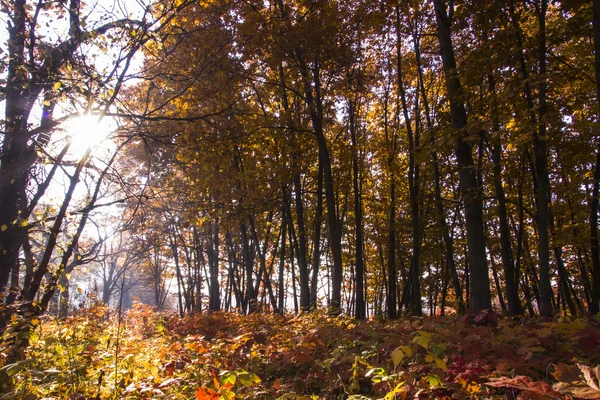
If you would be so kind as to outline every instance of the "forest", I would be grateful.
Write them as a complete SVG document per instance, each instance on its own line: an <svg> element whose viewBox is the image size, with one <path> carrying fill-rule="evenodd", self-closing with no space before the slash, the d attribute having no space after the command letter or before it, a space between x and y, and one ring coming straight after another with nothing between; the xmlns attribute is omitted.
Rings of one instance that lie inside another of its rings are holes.
<svg viewBox="0 0 600 400"><path fill-rule="evenodd" d="M600 398L600 261L598 230L600 178L600 0L430 0L92 0L0 0L0 120L0 399L195 398L199 400L243 398L285 399L454 398L559 399Z"/></svg>

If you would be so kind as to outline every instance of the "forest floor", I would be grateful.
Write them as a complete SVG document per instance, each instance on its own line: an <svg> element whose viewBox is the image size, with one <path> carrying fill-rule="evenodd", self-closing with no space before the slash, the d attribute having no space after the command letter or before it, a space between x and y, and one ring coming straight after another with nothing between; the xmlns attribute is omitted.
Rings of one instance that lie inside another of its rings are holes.
<svg viewBox="0 0 600 400"><path fill-rule="evenodd" d="M526 318L511 319L484 313L471 318L451 316L401 319L392 321L358 321L345 317L332 318L318 312L299 316L260 314L245 316L233 313L195 314L181 318L174 314L156 313L146 306L138 306L121 317L100 306L61 321L47 317L35 321L26 360L2 367L15 379L15 391L0 398L37 399L102 399L107 398L150 399L156 398L209 400L224 399L434 399L502 398L511 399L600 399L600 322L562 317L545 321Z"/></svg>

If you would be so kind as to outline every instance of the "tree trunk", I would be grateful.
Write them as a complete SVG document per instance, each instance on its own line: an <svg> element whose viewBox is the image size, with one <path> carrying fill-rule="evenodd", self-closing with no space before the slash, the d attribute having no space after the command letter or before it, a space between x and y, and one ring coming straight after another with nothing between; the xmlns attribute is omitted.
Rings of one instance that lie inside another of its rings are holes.
<svg viewBox="0 0 600 400"><path fill-rule="evenodd" d="M452 237L451 237L446 219L446 215L441 194L441 182L439 164L437 151L434 150L432 156L434 171L434 185L435 201L438 217L438 222L440 225L445 248L447 269L451 275L457 303L456 305L458 314L464 313L465 307L462 294L462 290L454 259L454 247ZM421 64L420 47L420 39L416 32L413 36L419 83L419 86L424 107L427 126L430 133L431 140L434 140L433 133L433 127L428 100L423 79Z"/></svg>
<svg viewBox="0 0 600 400"><path fill-rule="evenodd" d="M502 178L502 168L501 161L502 147L500 137L500 127L495 92L496 90L494 77L491 72L488 76L489 84L489 89L493 97L492 114L492 155L494 184L498 206L498 212L501 247L501 254L505 280L505 285L507 294L508 310L508 314L512 316L522 314L522 310L519 297L512 251L509 225L507 215L506 200Z"/></svg>
<svg viewBox="0 0 600 400"><path fill-rule="evenodd" d="M265 237L265 241L262 250L259 242L258 237L253 219L250 217L250 224L253 241L255 244L255 249L259 256L260 267L259 276L254 289L257 294L260 288L260 282L262 281L269 296L269 301L274 311L276 311L278 306L273 293L271 282L270 272L267 268L266 263L266 258L267 240L270 235L270 228L268 228ZM268 220L269 226L272 220L272 213L270 213ZM273 256L274 257L278 247L276 245Z"/></svg>
<svg viewBox="0 0 600 400"><path fill-rule="evenodd" d="M464 104L464 96L456 67L456 63L451 38L451 21L447 13L444 0L433 0L436 14L438 36L443 64L446 77L446 85L449 99L452 124L457 136L455 140L455 154L457 161L464 201L468 249L470 284L470 291L469 305L471 311L476 312L487 309L491 309L491 296L488 267L486 258L485 239L483 225L482 196L481 189L478 185L475 168L472 156L472 148L466 138L467 116Z"/></svg>
<svg viewBox="0 0 600 400"><path fill-rule="evenodd" d="M240 227L241 231L241 236L243 251L243 261L245 268L246 283L245 304L246 308L245 312L248 314L254 313L256 311L256 294L254 291L253 279L254 267L254 260L252 256L248 238L246 225L243 222Z"/></svg>
<svg viewBox="0 0 600 400"><path fill-rule="evenodd" d="M421 316L422 312L420 282L420 265L419 261L421 241L420 239L419 216L419 205L418 201L419 193L419 167L415 161L415 153L418 146L418 132L413 132L406 99L406 95L403 83L402 62L402 43L400 31L400 15L399 4L396 7L396 36L397 74L397 81L408 139L409 166L408 177L411 213L412 233L412 252L410 280L410 295L407 300L411 310L414 315Z"/></svg>
<svg viewBox="0 0 600 400"><path fill-rule="evenodd" d="M363 248L363 225L362 212L361 191L359 183L359 153L356 122L355 115L355 104L350 100L349 109L350 131L352 144L353 156L352 162L353 164L353 179L354 199L355 221L355 264L356 271L355 278L355 286L356 300L354 314L356 319L364 319L366 315L365 306L365 295L364 278L365 272Z"/></svg>
<svg viewBox="0 0 600 400"><path fill-rule="evenodd" d="M388 145L388 156L387 163L389 172L390 190L389 197L390 201L388 212L388 236L387 259L387 286L386 284L387 293L386 297L387 303L387 317L394 320L397 316L397 281L396 258L396 222L395 224L396 212L395 177L394 170L396 154L396 133L392 131L390 138L389 120L388 116L389 94L389 89L387 86L384 96L384 130L386 141Z"/></svg>
<svg viewBox="0 0 600 400"><path fill-rule="evenodd" d="M174 234L170 231L175 228L171 226L169 234L170 245L175 265L178 293L177 291L178 297L179 314L182 318L184 312L182 294L182 285L185 294L185 287L183 284L183 279L179 260L178 247L175 241ZM104 300L106 292L110 292L106 288L106 283L105 288L103 292L103 300L105 304L109 304L107 300Z"/></svg>
<svg viewBox="0 0 600 400"><path fill-rule="evenodd" d="M292 293L294 308L294 312L297 313L299 312L298 297L297 295L296 280L294 257L294 246L290 246L290 261L289 265L291 277L292 289ZM293 241L292 236L292 228L289 232L289 237L290 243ZM297 250L297 245L296 248Z"/></svg>
<svg viewBox="0 0 600 400"><path fill-rule="evenodd" d="M323 128L323 123L322 102L320 94L320 76L318 64L314 66L313 80L311 84L307 66L304 61L300 49L296 49L296 56L300 67L300 71L304 81L304 91L306 103L309 109L313 130L317 140L319 152L319 157L324 169L324 184L327 207L330 246L333 260L333 266L330 311L333 315L341 313L341 291L343 276L342 251L340 230L337 219L336 204L331 160L327 143ZM313 95L313 85L315 89L315 95Z"/></svg>
<svg viewBox="0 0 600 400"><path fill-rule="evenodd" d="M304 207L302 199L302 193L301 176L298 171L294 176L294 183L295 201L298 232L297 238L298 242L297 256L298 264L298 270L300 281L300 308L305 311L309 310L310 304L310 292L308 279L307 246L304 211Z"/></svg>
<svg viewBox="0 0 600 400"><path fill-rule="evenodd" d="M547 105L546 98L546 18L547 0L541 0L538 19L540 35L539 54L539 72L540 76L539 91L538 130L534 137L535 162L537 182L537 214L538 236L538 251L540 275L540 302L539 307L541 316L549 318L552 314L552 307L551 303L552 291L550 279L548 222L549 218L549 179L547 163L547 142L545 117Z"/></svg>
<svg viewBox="0 0 600 400"><path fill-rule="evenodd" d="M600 261L598 237L598 215L599 203L600 181L600 140L597 139L596 162L594 172L594 178L592 196L590 203L591 214L590 217L590 238L592 258L592 299L589 305L589 310L592 315L597 315L600 311ZM595 76L598 106L598 118L600 118L600 0L593 0L593 19L594 41L595 65Z"/></svg>
<svg viewBox="0 0 600 400"><path fill-rule="evenodd" d="M218 218L215 218L214 223L214 230L213 227L213 223L209 223L208 239L209 243L208 250L210 280L209 307L209 311L219 311L221 307L219 279L219 222Z"/></svg>
<svg viewBox="0 0 600 400"><path fill-rule="evenodd" d="M19 251L23 228L19 223L19 213L21 202L28 200L21 198L21 189L25 184L26 174L21 164L26 149L28 117L29 113L25 97L22 92L26 71L24 53L26 30L26 0L15 0L13 14L9 25L8 52L7 58L8 66L6 85L5 115L3 140L0 158L0 224L3 228L0 232L0 301L10 278L11 272L19 269Z"/></svg>
<svg viewBox="0 0 600 400"><path fill-rule="evenodd" d="M286 231L288 218L286 214L287 210L287 206L282 206L282 215L281 238L280 256L279 263L278 286L278 307L277 309L279 313L284 313L284 285L285 265L286 245L287 235Z"/></svg>
<svg viewBox="0 0 600 400"><path fill-rule="evenodd" d="M318 280L321 252L321 223L323 208L323 198L322 194L323 190L323 167L321 162L319 159L318 166L318 180L317 185L315 218L313 236L313 248L312 269L311 288L310 303L312 308L316 308L318 297Z"/></svg>

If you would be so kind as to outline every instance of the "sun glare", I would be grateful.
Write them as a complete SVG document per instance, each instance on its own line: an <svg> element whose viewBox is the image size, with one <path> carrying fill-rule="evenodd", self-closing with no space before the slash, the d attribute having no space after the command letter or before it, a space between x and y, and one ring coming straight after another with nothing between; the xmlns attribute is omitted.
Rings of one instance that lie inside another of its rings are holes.
<svg viewBox="0 0 600 400"><path fill-rule="evenodd" d="M65 123L65 131L71 141L70 149L72 153L79 155L83 155L87 148L91 147L92 151L104 142L107 138L115 129L114 122L108 118L98 119L98 116L88 115L82 115L82 116L74 118Z"/></svg>

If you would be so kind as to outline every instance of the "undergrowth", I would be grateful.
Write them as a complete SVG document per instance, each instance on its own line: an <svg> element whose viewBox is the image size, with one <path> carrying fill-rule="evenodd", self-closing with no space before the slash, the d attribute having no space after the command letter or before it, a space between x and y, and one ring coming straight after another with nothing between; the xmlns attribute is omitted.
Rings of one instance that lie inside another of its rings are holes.
<svg viewBox="0 0 600 400"><path fill-rule="evenodd" d="M181 318L174 314L154 312L150 307L139 305L124 315L120 322L115 313L99 305L61 321L48 317L35 320L26 359L1 367L13 378L15 390L0 399L195 399L199 400L236 399L473 399L478 398L535 399L600 398L600 327L597 322L564 318L548 321L500 318L493 314L482 314L474 318L444 317L358 321L343 316L334 318L318 312L298 316L261 314L246 316L233 313L197 313Z"/></svg>

